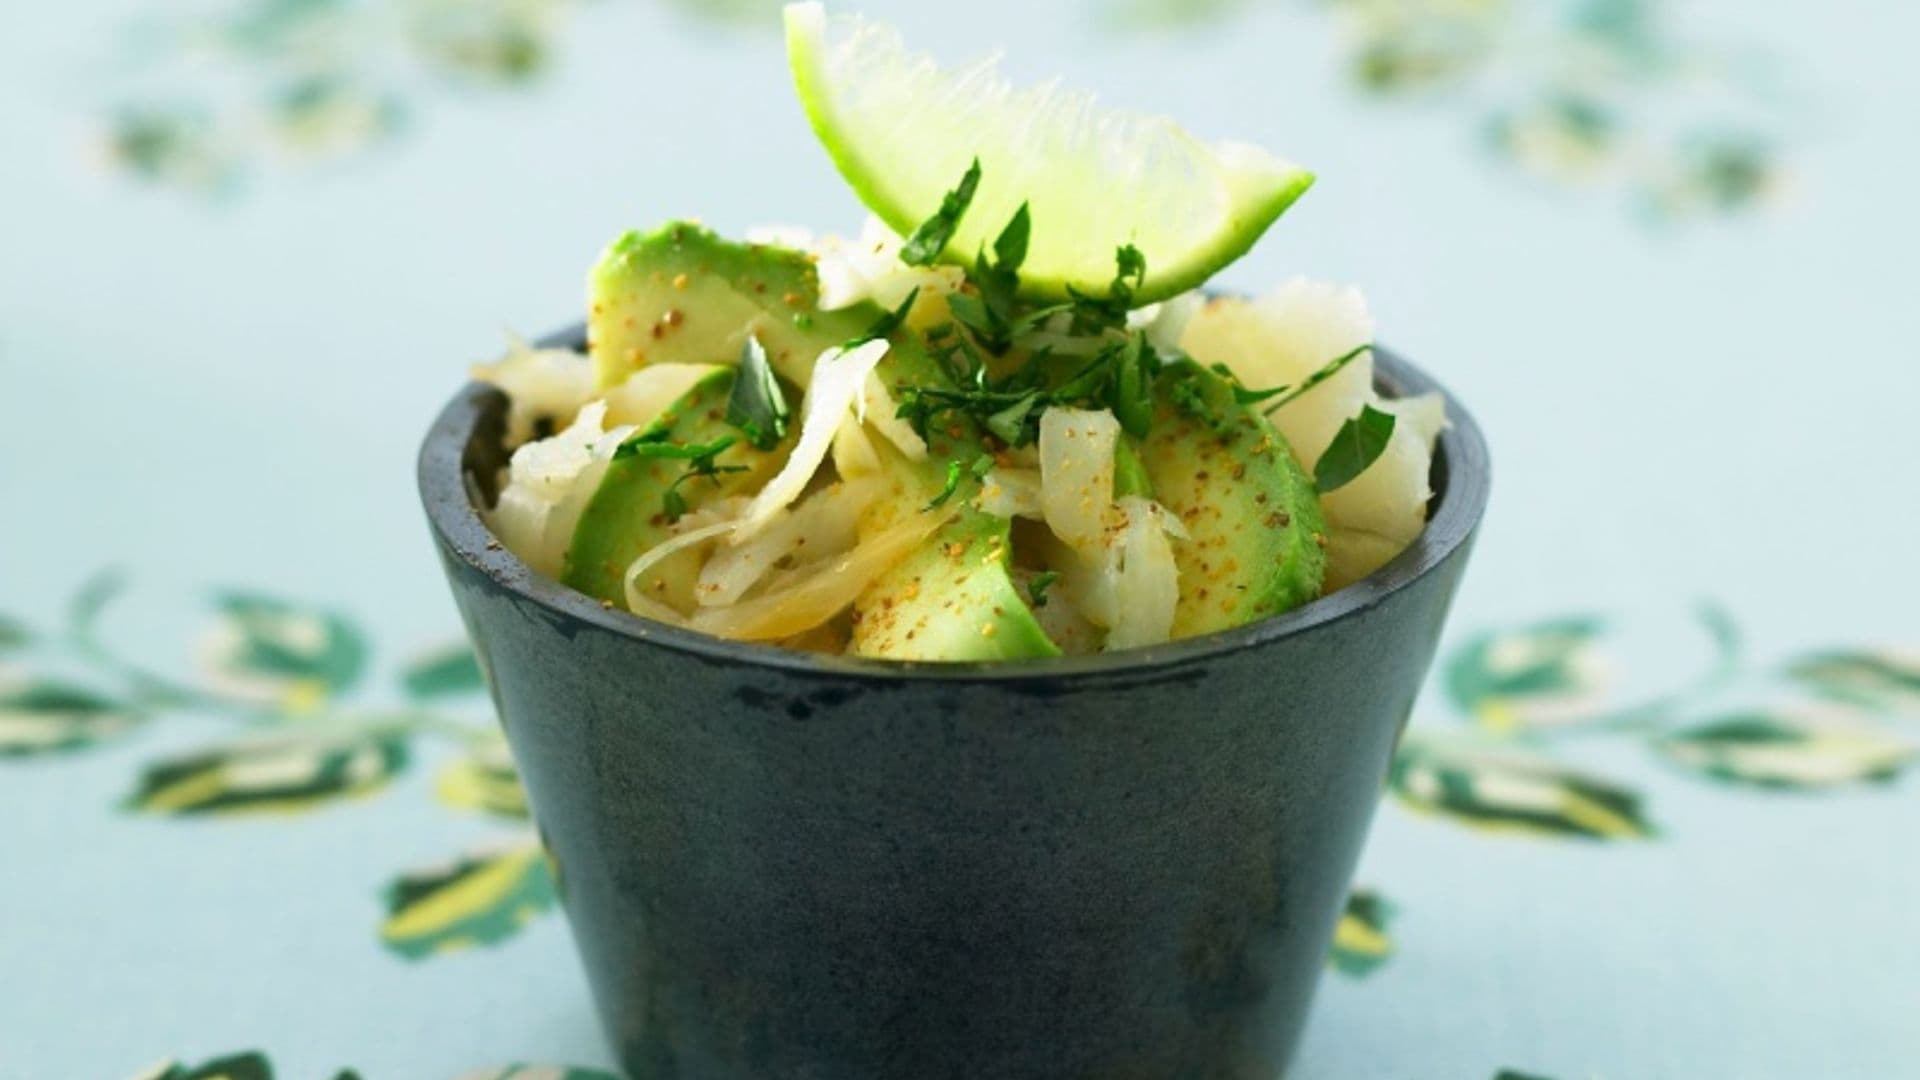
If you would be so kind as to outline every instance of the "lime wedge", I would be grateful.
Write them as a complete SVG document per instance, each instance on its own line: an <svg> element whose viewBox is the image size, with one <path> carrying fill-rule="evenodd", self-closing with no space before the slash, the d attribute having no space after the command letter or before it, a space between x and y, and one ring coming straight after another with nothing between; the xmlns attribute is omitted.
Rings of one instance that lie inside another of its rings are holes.
<svg viewBox="0 0 1920 1080"><path fill-rule="evenodd" d="M983 176L970 208L942 256L945 261L967 262L996 236L1023 201L1031 203L1032 235L1021 277L1023 293L1060 298L1069 288L1102 295L1114 277L1116 247L1131 242L1146 256L1147 275L1135 298L1143 304L1195 287L1248 250L1276 218L1312 184L1312 173L1245 143L1205 143L1165 118L1100 108L1092 96L1050 83L1017 88L999 74L995 58L950 72L907 48L892 27L853 16L826 14L820 3L789 3L784 12L788 53L799 96L816 135L864 204L896 231L906 236L933 212L977 156Z"/></svg>

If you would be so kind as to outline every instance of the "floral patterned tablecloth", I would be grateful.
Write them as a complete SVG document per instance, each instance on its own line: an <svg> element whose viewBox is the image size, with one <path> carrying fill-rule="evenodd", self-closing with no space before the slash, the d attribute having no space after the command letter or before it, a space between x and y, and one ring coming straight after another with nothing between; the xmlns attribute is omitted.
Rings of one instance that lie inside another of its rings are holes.
<svg viewBox="0 0 1920 1080"><path fill-rule="evenodd" d="M1304 1078L1920 1078L1920 632L1920 513L1911 409L1920 392L1906 171L1917 165L1910 11L1884 4L1843 30L1820 13L1633 0L1550 3L983 3L959 12L876 0L866 6L955 55L1007 42L1024 72L1046 71L1279 148L1318 167L1322 184L1229 279L1248 289L1297 271L1366 285L1385 338L1442 376L1489 430L1497 464L1495 504L1428 694L1399 753L1295 1073ZM618 228L691 212L731 231L767 221L854 224L855 211L800 122L762 4L468 0L242 0L162 9L107 0L10 11L0 25L0 508L0 1079L606 1077L609 1067L523 797L433 560L411 489L410 451L438 404L505 326L534 333L575 316L582 267Z"/></svg>

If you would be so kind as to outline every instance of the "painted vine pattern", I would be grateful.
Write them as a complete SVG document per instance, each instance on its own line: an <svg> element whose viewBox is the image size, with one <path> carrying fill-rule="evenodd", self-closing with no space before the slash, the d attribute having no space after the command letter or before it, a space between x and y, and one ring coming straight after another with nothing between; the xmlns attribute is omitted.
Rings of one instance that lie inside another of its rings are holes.
<svg viewBox="0 0 1920 1080"><path fill-rule="evenodd" d="M168 1061L138 1074L130 1080L276 1080L276 1073L270 1059L260 1051L244 1051L212 1059L195 1067ZM502 1068L481 1070L461 1075L455 1080L622 1080L615 1074L599 1070L557 1066L510 1065ZM1504 1068L1493 1076L1493 1080L1553 1080L1548 1077ZM347 1068L333 1075L333 1080L364 1080L358 1072Z"/></svg>
<svg viewBox="0 0 1920 1080"><path fill-rule="evenodd" d="M276 1080L277 1074L270 1058L258 1050L249 1050L224 1055L193 1065L167 1061L136 1074L130 1080ZM600 1070L558 1066L516 1065L484 1069L460 1075L456 1080L621 1080L616 1074ZM332 1080L364 1080L354 1069L344 1069L332 1074Z"/></svg>
<svg viewBox="0 0 1920 1080"><path fill-rule="evenodd" d="M501 823L495 842L396 874L382 889L381 943L397 957L418 961L451 949L503 943L556 905L555 872L539 844L508 748L485 707L483 674L464 642L415 654L398 671L393 709L352 704L373 657L366 635L346 615L244 590L215 591L199 642L200 676L190 682L158 673L109 647L100 625L123 583L108 573L77 590L61 628L47 633L0 614L0 761L67 753L130 737L165 715L186 713L227 718L236 730L224 741L144 761L120 802L127 812L182 819L314 810L338 801L378 795L414 764L423 743L451 746L433 785L441 805ZM1458 722L1417 725L1402 741L1387 778L1392 801L1405 809L1480 830L1577 842L1642 843L1661 833L1645 794L1631 782L1577 765L1569 748L1591 739L1636 743L1679 773L1730 788L1806 792L1888 783L1920 760L1920 747L1891 721L1920 711L1920 654L1868 649L1822 649L1767 666L1751 665L1728 613L1709 605L1698 614L1711 659L1688 683L1624 706L1609 700L1609 624L1597 616L1562 617L1470 636L1443 658L1440 681ZM1385 896L1364 887L1351 894L1337 930L1330 964L1345 976L1366 977L1391 958L1394 906Z"/></svg>
<svg viewBox="0 0 1920 1080"><path fill-rule="evenodd" d="M1345 81L1368 99L1431 105L1456 118L1477 144L1502 164L1555 186L1623 193L1629 204L1657 220L1746 210L1782 188L1787 94L1772 58L1728 45L1694 40L1674 24L1672 4L1654 0L1480 0L1329 0L1086 0L1091 24L1119 34L1199 31L1278 7L1322 16L1338 42ZM389 142L420 123L434 97L507 91L534 84L553 67L569 23L591 6L583 0L234 0L166 9L127 27L114 66L124 81L102 124L103 155L117 170L142 180L207 193L233 192L269 164L295 168L357 155ZM777 28L779 0L650 0L707 23L747 33Z"/></svg>

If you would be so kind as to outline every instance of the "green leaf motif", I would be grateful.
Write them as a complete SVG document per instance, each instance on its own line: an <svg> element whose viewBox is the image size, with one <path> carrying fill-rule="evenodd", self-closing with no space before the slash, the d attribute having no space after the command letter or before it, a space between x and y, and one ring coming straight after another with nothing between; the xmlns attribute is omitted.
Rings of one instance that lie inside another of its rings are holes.
<svg viewBox="0 0 1920 1080"><path fill-rule="evenodd" d="M336 734L298 732L234 742L156 762L144 768L136 791L124 805L137 812L168 816L223 815L304 811L333 800L372 794L380 789L408 763L408 746L404 734L375 730Z"/></svg>
<svg viewBox="0 0 1920 1080"><path fill-rule="evenodd" d="M1602 840L1638 840L1652 837L1656 831L1644 816L1640 794L1613 781L1569 770L1549 759L1502 750L1445 747L1436 743L1408 740L1396 754L1389 776L1391 792L1408 808L1445 817L1485 830L1562 838Z"/></svg>
<svg viewBox="0 0 1920 1080"><path fill-rule="evenodd" d="M485 691L485 681L476 654L465 641L459 641L419 654L407 663L401 673L402 689L409 698L418 701L473 695Z"/></svg>
<svg viewBox="0 0 1920 1080"><path fill-rule="evenodd" d="M1785 670L1789 676L1811 690L1826 697L1872 708L1920 711L1920 652L1859 650L1824 652L1803 657L1791 662Z"/></svg>
<svg viewBox="0 0 1920 1080"><path fill-rule="evenodd" d="M339 614L303 608L262 594L228 591L216 596L216 618L202 640L203 661L210 677L222 690L292 712L310 711L356 683L364 668L368 654L364 637L350 621Z"/></svg>
<svg viewBox="0 0 1920 1080"><path fill-rule="evenodd" d="M1350 893L1336 929L1330 960L1336 970L1348 976L1363 977L1375 971L1389 959L1393 950L1393 943L1388 934L1389 924L1396 910L1382 895L1370 890L1357 889Z"/></svg>
<svg viewBox="0 0 1920 1080"><path fill-rule="evenodd" d="M1786 713L1746 712L1727 715L1660 739L1654 744L1660 753L1677 764L1718 780L1770 789L1811 790L1890 780L1920 757L1920 748L1877 728L1845 718Z"/></svg>
<svg viewBox="0 0 1920 1080"><path fill-rule="evenodd" d="M274 1080L274 1069L266 1056L257 1051L246 1051L216 1059L197 1066L186 1066L173 1062L167 1062L139 1074L132 1080ZM349 1069L336 1073L334 1080L363 1080L356 1071Z"/></svg>
<svg viewBox="0 0 1920 1080"><path fill-rule="evenodd" d="M139 1074L132 1080L273 1080L274 1070L266 1056L257 1051L247 1051L221 1057L196 1066L182 1065L176 1062L167 1062Z"/></svg>
<svg viewBox="0 0 1920 1080"><path fill-rule="evenodd" d="M28 756L86 748L127 732L144 718L135 708L85 688L49 680L37 680L15 688L0 690L0 758Z"/></svg>
<svg viewBox="0 0 1920 1080"><path fill-rule="evenodd" d="M379 934L385 947L411 961L467 946L496 944L515 936L525 924L554 905L556 893L552 868L538 843L531 840L513 848L465 855L446 865L405 874L390 885L385 894L387 913Z"/></svg>
<svg viewBox="0 0 1920 1080"><path fill-rule="evenodd" d="M456 809L476 811L516 819L528 819L530 815L527 798L505 739L497 737L475 746L443 768L436 781L436 795L443 804Z"/></svg>
<svg viewBox="0 0 1920 1080"><path fill-rule="evenodd" d="M1512 1069L1503 1069L1494 1075L1493 1080L1552 1080L1552 1078L1539 1074L1530 1073Z"/></svg>
<svg viewBox="0 0 1920 1080"><path fill-rule="evenodd" d="M31 642L32 634L25 622L7 614L0 612L0 651L5 651L21 647Z"/></svg>
<svg viewBox="0 0 1920 1080"><path fill-rule="evenodd" d="M1481 633L1454 650L1444 669L1445 689L1456 707L1488 729L1504 732L1537 725L1572 722L1593 715L1604 691L1605 668L1596 645L1605 627L1600 618L1582 615L1554 619L1511 630Z"/></svg>
<svg viewBox="0 0 1920 1080"><path fill-rule="evenodd" d="M464 1072L456 1080L620 1080L620 1076L594 1068L569 1068L562 1065L510 1065L504 1068L481 1068L475 1072Z"/></svg>

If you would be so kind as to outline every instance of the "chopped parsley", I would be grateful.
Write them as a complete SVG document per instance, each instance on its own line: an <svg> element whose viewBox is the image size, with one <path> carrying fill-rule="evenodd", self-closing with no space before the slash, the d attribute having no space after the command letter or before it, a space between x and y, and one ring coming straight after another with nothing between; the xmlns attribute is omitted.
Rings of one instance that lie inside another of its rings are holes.
<svg viewBox="0 0 1920 1080"><path fill-rule="evenodd" d="M948 461L946 471L944 485L941 491L925 504L923 510L930 511L941 507L956 493L964 469L958 460Z"/></svg>
<svg viewBox="0 0 1920 1080"><path fill-rule="evenodd" d="M1038 609L1046 606L1048 589L1058 580L1061 575L1058 571L1049 570L1034 575L1027 584L1032 607Z"/></svg>
<svg viewBox="0 0 1920 1080"><path fill-rule="evenodd" d="M950 242L973 198L982 173L976 157L957 186L943 197L940 207L930 217L920 224L905 242L900 253L901 261L912 266L927 266L935 262Z"/></svg>
<svg viewBox="0 0 1920 1080"><path fill-rule="evenodd" d="M754 447L763 451L773 449L787 433L791 412L768 359L766 351L756 337L749 335L742 349L725 416L726 423L742 431Z"/></svg>
<svg viewBox="0 0 1920 1080"><path fill-rule="evenodd" d="M720 475L748 471L745 465L719 465L716 457L737 443L736 437L729 435L704 443L689 444L670 441L666 427L657 427L624 442L614 451L613 460L617 461L634 457L650 459L684 460L689 463L687 469L668 487L663 496L663 511L669 522L677 522L687 511L687 504L679 489L686 481L697 478L706 478L717 484Z"/></svg>
<svg viewBox="0 0 1920 1080"><path fill-rule="evenodd" d="M1075 327L1083 332L1105 329L1124 329L1127 312L1132 309L1135 292L1144 279L1146 264L1144 254L1133 244L1129 243L1116 250L1116 274L1104 296L1095 297L1070 289Z"/></svg>
<svg viewBox="0 0 1920 1080"><path fill-rule="evenodd" d="M1354 348L1328 362L1309 376L1295 388L1281 387L1266 391L1245 391L1265 398L1281 391L1290 391L1263 411L1267 416L1291 402L1340 371L1349 363L1372 348L1372 343L1365 343Z"/></svg>
<svg viewBox="0 0 1920 1080"><path fill-rule="evenodd" d="M869 342L889 337L903 325L919 295L920 288L916 285L895 308L884 313L859 335L841 345L842 355Z"/></svg>
<svg viewBox="0 0 1920 1080"><path fill-rule="evenodd" d="M1314 477L1316 486L1322 494L1338 489L1359 476L1378 459L1388 446L1396 425L1395 415L1366 404L1360 413L1344 422L1315 466Z"/></svg>
<svg viewBox="0 0 1920 1080"><path fill-rule="evenodd" d="M1023 202L995 240L991 260L985 250L978 252L968 278L975 292L958 292L949 297L949 307L956 321L973 333L980 345L995 356L1003 355L1011 348L1020 317L1018 296L1019 270L1025 259L1031 232L1030 206Z"/></svg>

